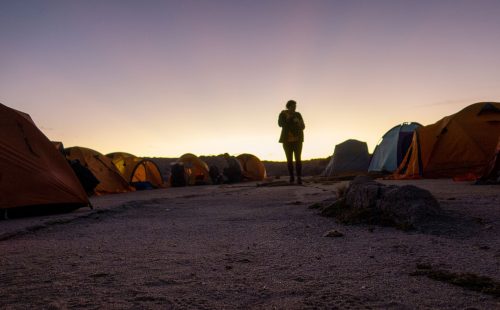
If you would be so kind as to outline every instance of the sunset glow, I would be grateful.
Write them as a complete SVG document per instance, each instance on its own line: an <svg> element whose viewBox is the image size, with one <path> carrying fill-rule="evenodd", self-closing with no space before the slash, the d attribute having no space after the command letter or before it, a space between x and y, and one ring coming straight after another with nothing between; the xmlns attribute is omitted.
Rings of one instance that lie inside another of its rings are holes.
<svg viewBox="0 0 500 310"><path fill-rule="evenodd" d="M79 145L105 153L123 151L139 156L176 157L188 152L203 155L252 153L265 160L284 160L284 153L278 141L280 130L276 121L287 100L295 99L306 124L303 159L330 156L336 144L351 138L367 142L371 152L385 132L398 123L416 121L426 126L477 101L500 101L500 35L500 1L131 1L13 1L0 2L0 102L13 108L29 113L40 129L52 140L63 141L66 147Z"/></svg>

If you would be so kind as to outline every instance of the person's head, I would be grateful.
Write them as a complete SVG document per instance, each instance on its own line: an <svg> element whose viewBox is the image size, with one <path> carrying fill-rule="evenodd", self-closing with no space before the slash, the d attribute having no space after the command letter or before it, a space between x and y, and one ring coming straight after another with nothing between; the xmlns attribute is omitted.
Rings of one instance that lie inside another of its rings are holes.
<svg viewBox="0 0 500 310"><path fill-rule="evenodd" d="M296 101L292 100L289 100L286 104L286 108L290 111L295 111L296 109Z"/></svg>

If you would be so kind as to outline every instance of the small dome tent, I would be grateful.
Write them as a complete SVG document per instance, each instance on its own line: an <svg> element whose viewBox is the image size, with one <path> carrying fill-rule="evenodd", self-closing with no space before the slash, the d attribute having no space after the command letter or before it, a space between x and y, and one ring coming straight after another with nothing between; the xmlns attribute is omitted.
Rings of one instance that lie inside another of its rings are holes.
<svg viewBox="0 0 500 310"><path fill-rule="evenodd" d="M394 175L395 178L447 178L456 177L460 178L464 176L478 178L484 173L494 155L500 134L500 103L494 102L479 102L471 105L452 115L445 117L434 124L419 128L414 132L411 145L403 161Z"/></svg>
<svg viewBox="0 0 500 310"><path fill-rule="evenodd" d="M67 159L72 160L77 160L84 166L89 169L100 182L95 189L96 194L118 193L131 191L133 190L117 169L111 160L111 159L92 149L81 147L71 147L65 149Z"/></svg>
<svg viewBox="0 0 500 310"><path fill-rule="evenodd" d="M157 165L153 161L140 158L128 153L116 152L105 155L111 159L113 163L121 174L129 183L137 188L141 188L144 183L150 184L148 187L158 188L163 186L163 178Z"/></svg>
<svg viewBox="0 0 500 310"><path fill-rule="evenodd" d="M50 141L36 126L29 115L1 104L0 106L0 209L14 209L21 210L21 207L27 207L31 210L45 212L74 209L88 205L89 201L85 192L68 163Z"/></svg>
<svg viewBox="0 0 500 310"><path fill-rule="evenodd" d="M241 154L236 157L240 162L243 169L243 175L245 179L253 181L263 181L266 177L266 169L264 165L259 158L254 155L245 153L246 154Z"/></svg>
<svg viewBox="0 0 500 310"><path fill-rule="evenodd" d="M207 164L202 160L195 155L190 153L186 153L179 158L178 162L182 163L186 172L188 179L188 184L190 185L207 184L211 184L211 179L209 175L209 168Z"/></svg>
<svg viewBox="0 0 500 310"><path fill-rule="evenodd" d="M370 156L368 152L368 148L366 142L359 141L354 139L349 139L335 146L334 153L329 163L321 175L324 176L330 176L352 174L366 173L370 160Z"/></svg>
<svg viewBox="0 0 500 310"><path fill-rule="evenodd" d="M396 170L403 159L411 143L413 132L418 128L423 126L415 122L410 123L403 123L395 126L385 133L379 143L374 150L368 170L370 172L393 172Z"/></svg>

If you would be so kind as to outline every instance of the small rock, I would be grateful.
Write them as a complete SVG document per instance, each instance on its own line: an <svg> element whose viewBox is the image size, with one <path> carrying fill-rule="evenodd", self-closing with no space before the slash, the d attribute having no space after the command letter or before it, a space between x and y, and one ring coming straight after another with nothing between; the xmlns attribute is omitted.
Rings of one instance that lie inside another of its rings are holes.
<svg viewBox="0 0 500 310"><path fill-rule="evenodd" d="M344 234L336 230L331 230L327 232L322 236L325 237L343 237L344 235Z"/></svg>
<svg viewBox="0 0 500 310"><path fill-rule="evenodd" d="M226 270L230 270L234 267L228 265L226 266L225 267Z"/></svg>

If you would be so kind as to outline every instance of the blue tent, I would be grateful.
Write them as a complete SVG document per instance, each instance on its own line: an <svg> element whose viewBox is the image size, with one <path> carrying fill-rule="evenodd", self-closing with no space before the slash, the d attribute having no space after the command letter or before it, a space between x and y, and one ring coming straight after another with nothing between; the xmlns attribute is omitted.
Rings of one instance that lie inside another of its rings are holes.
<svg viewBox="0 0 500 310"><path fill-rule="evenodd" d="M412 141L413 133L417 128L422 127L422 125L415 122L405 123L396 126L391 129L384 135L374 151L368 170L370 172L394 172L402 161Z"/></svg>

